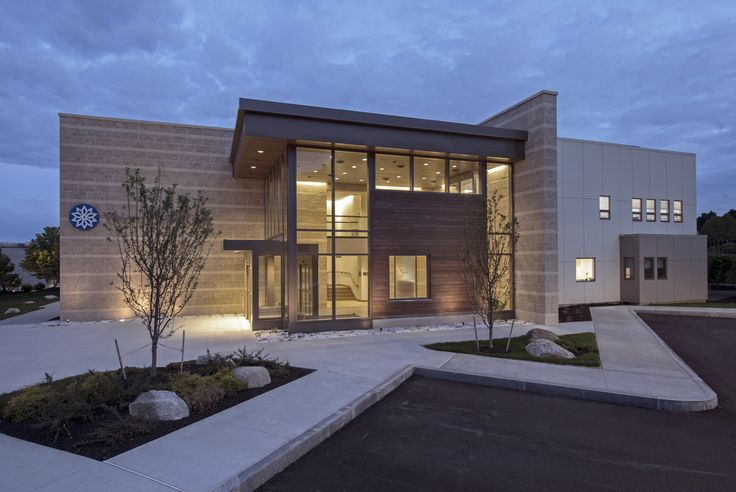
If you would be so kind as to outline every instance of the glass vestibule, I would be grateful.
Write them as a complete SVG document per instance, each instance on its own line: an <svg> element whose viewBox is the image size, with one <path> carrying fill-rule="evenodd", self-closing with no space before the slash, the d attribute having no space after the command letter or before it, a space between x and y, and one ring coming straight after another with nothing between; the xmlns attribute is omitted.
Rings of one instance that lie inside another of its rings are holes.
<svg viewBox="0 0 736 492"><path fill-rule="evenodd" d="M369 269L368 254L368 154L359 152L297 147L296 152L296 215L298 260L297 273L297 320L351 318L365 318L369 317L368 273Z"/></svg>

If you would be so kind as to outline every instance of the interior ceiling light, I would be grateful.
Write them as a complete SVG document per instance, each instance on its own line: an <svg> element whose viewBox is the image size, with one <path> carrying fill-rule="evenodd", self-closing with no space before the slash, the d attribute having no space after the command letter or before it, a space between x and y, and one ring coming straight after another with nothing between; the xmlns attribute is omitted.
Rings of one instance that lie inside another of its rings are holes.
<svg viewBox="0 0 736 492"><path fill-rule="evenodd" d="M344 172L341 174L346 175L347 175L347 172Z"/></svg>
<svg viewBox="0 0 736 492"><path fill-rule="evenodd" d="M313 173L317 173L319 171L317 170L313 170Z"/></svg>
<svg viewBox="0 0 736 492"><path fill-rule="evenodd" d="M355 169L358 167L355 165L350 166L354 169Z"/></svg>
<svg viewBox="0 0 736 492"><path fill-rule="evenodd" d="M382 171L384 171L384 168L382 167L379 169Z"/></svg>
<svg viewBox="0 0 736 492"><path fill-rule="evenodd" d="M260 154L263 154L264 152L265 151L260 149L256 151Z"/></svg>
<svg viewBox="0 0 736 492"><path fill-rule="evenodd" d="M257 166L253 165L252 164L251 169L256 169L256 167Z"/></svg>
<svg viewBox="0 0 736 492"><path fill-rule="evenodd" d="M426 177L422 177L422 180L426 180L427 178Z"/></svg>
<svg viewBox="0 0 736 492"><path fill-rule="evenodd" d="M363 161L367 161L367 158L362 158Z"/></svg>
<svg viewBox="0 0 736 492"><path fill-rule="evenodd" d="M426 162L425 161L424 166L428 166L429 164L430 163Z"/></svg>
<svg viewBox="0 0 736 492"><path fill-rule="evenodd" d="M457 165L453 165L452 168L457 168Z"/></svg>
<svg viewBox="0 0 736 492"><path fill-rule="evenodd" d="M401 178L401 176L399 175L397 175L397 178Z"/></svg>
<svg viewBox="0 0 736 492"><path fill-rule="evenodd" d="M361 182L362 182L365 180L363 179L358 180Z"/></svg>
<svg viewBox="0 0 736 492"><path fill-rule="evenodd" d="M438 175L441 174L440 171L436 171L437 176Z"/></svg>

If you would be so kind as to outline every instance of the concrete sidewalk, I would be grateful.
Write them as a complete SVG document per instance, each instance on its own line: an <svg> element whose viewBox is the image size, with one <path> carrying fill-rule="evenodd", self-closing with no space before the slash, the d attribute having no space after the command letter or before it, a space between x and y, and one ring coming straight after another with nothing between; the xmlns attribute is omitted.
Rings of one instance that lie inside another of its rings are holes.
<svg viewBox="0 0 736 492"><path fill-rule="evenodd" d="M584 398L609 395L612 401L628 404L655 403L655 407L684 404L703 409L715 403L715 394L646 327L629 307L594 308L594 323L572 323L553 328L558 333L589 331L595 326L604 367L600 368L575 367L430 351L422 345L442 341L472 339L473 331L466 328L443 331L383 334L316 340L265 343L265 350L296 365L318 369L313 374L101 463L64 453L64 459L54 459L55 450L45 460L32 460L22 451L34 446L47 452L48 448L8 438L0 439L0 490L30 490L38 474L68 481L81 467L88 467L91 480L75 482L74 490L98 490L108 469L112 483L129 475L149 480L131 485L135 490L159 490L163 484L174 490L200 491L237 489L250 490L319 443L410 375L416 365L455 378L473 378L477 383L497 385L514 383L521 390L540 391L546 388ZM146 340L142 328L124 330L121 322L84 326L44 325L11 331L14 339L0 342L1 386L16 388L20 379L30 380L29 374L7 375L20 367L4 360L12 343L14 352L33 351L46 336L51 346L37 359L53 365L61 374L76 374L89 367L114 368L114 355L108 346L114 336L131 348ZM187 334L190 358L208 347L213 350L231 350L246 343L252 348L259 346L253 333L224 318L206 317L199 326L190 319ZM129 357L144 364L148 354L143 351ZM65 337L74 357L65 348L53 345ZM523 325L515 329L515 336L531 327ZM176 359L177 355L164 352L166 358Z"/></svg>

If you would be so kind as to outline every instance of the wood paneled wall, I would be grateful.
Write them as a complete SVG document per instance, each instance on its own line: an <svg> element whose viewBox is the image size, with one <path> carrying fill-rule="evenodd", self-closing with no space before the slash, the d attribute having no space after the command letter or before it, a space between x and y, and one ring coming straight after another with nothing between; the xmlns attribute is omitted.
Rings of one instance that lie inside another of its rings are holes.
<svg viewBox="0 0 736 492"><path fill-rule="evenodd" d="M461 275L461 263L459 258L464 242L464 219L467 208L478 210L484 207L484 198L479 195L468 195L375 190L373 196L370 219L372 316L375 320L381 318L456 314L472 312ZM402 301L389 300L389 272L388 255L429 255L430 299Z"/></svg>

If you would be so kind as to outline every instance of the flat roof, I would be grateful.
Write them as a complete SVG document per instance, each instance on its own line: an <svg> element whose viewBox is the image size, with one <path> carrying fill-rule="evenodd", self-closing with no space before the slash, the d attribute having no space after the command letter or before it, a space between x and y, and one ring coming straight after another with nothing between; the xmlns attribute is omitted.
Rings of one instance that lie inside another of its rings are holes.
<svg viewBox="0 0 736 492"><path fill-rule="evenodd" d="M361 146L367 149L381 147L453 154L462 154L513 159L522 159L524 155L524 144L528 136L526 131L469 124L329 108L260 100L240 98L230 158L232 165L249 160L251 152L248 148L248 139L269 139L283 144L310 141Z"/></svg>

